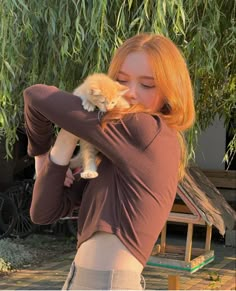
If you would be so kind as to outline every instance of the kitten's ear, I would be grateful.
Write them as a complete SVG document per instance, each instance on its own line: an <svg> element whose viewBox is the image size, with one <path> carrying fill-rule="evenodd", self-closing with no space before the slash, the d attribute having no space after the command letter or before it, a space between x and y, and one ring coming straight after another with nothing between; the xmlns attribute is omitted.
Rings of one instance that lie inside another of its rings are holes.
<svg viewBox="0 0 236 291"><path fill-rule="evenodd" d="M118 82L116 82L117 84L118 89L121 95L123 95L129 91L129 88L128 87L123 85Z"/></svg>
<svg viewBox="0 0 236 291"><path fill-rule="evenodd" d="M101 90L97 88L91 88L90 91L91 96L92 95L97 95L95 96L101 95Z"/></svg>
<svg viewBox="0 0 236 291"><path fill-rule="evenodd" d="M119 91L121 96L125 95L129 90L128 87L127 89Z"/></svg>

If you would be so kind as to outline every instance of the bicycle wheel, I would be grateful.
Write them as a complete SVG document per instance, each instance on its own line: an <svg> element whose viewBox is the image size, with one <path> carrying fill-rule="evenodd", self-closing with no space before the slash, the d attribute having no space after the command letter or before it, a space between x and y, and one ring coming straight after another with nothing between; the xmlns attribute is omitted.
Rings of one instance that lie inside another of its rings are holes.
<svg viewBox="0 0 236 291"><path fill-rule="evenodd" d="M4 193L0 193L0 239L2 239L9 236L12 232L15 226L17 217L17 210L15 205L10 198L5 195Z"/></svg>
<svg viewBox="0 0 236 291"><path fill-rule="evenodd" d="M26 179L28 180L23 180L18 182L13 186L11 187L5 192L8 197L13 201L17 209L17 213L16 222L12 231L11 236L23 238L27 236L33 232L35 230L36 226L31 220L30 215L30 208L32 197L32 193L33 189L34 181L33 179Z"/></svg>

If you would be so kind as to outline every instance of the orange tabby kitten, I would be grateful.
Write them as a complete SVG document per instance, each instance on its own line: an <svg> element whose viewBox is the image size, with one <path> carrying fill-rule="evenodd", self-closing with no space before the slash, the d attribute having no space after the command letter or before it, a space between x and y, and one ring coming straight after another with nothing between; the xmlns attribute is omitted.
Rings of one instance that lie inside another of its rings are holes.
<svg viewBox="0 0 236 291"><path fill-rule="evenodd" d="M127 87L122 85L108 77L107 75L100 73L96 73L87 77L83 83L78 87L74 90L73 94L77 95L82 101L83 108L88 111L94 111L96 107L102 112L105 112L113 109L114 107L118 108L129 108L130 106L128 102L122 96L128 91ZM87 142L81 139L80 142L80 152L76 156L72 158L70 162L70 166L72 169L76 168L82 164L83 170L80 174L82 178L89 179L94 178L98 176L97 169L96 160L96 156L98 152L94 146Z"/></svg>

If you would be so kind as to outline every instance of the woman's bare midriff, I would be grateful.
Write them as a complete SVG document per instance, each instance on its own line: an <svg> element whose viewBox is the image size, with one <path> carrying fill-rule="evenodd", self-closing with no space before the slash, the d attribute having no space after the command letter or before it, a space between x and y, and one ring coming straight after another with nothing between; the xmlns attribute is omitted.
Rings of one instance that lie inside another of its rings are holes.
<svg viewBox="0 0 236 291"><path fill-rule="evenodd" d="M75 264L78 266L91 269L102 270L127 270L141 273L143 269L143 265L132 255L119 239L116 235L103 232L96 232L93 236L82 244L77 251L75 259Z"/></svg>

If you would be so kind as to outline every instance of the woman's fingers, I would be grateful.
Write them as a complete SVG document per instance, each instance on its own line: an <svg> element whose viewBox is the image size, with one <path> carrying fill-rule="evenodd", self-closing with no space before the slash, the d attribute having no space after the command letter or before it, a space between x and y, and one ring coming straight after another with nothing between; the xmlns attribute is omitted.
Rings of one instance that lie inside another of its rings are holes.
<svg viewBox="0 0 236 291"><path fill-rule="evenodd" d="M64 182L64 186L69 187L73 184L74 180L71 179L66 177Z"/></svg>
<svg viewBox="0 0 236 291"><path fill-rule="evenodd" d="M70 168L69 167L66 173L65 181L64 182L64 186L70 187L73 183L75 179Z"/></svg>
<svg viewBox="0 0 236 291"><path fill-rule="evenodd" d="M69 167L66 173L66 177L71 179L74 180L74 177L71 169Z"/></svg>

